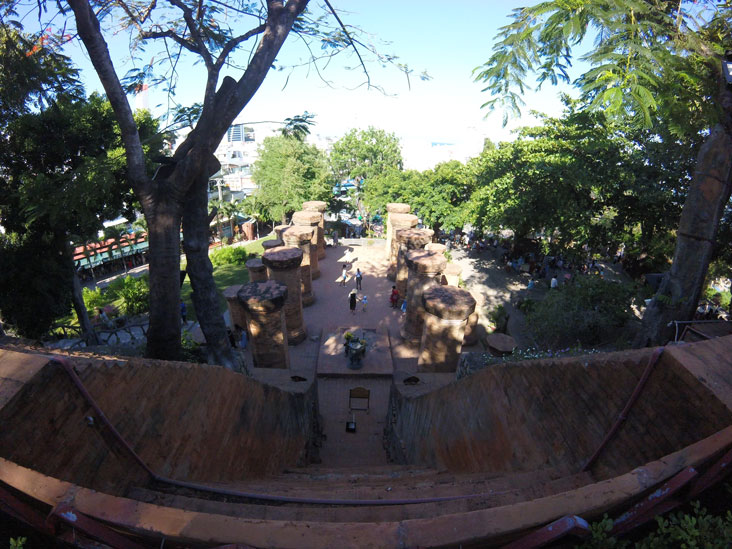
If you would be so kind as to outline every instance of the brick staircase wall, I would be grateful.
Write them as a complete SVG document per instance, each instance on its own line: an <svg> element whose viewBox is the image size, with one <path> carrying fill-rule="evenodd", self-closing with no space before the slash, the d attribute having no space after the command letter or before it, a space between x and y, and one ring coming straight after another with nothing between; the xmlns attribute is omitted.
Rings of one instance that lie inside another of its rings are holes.
<svg viewBox="0 0 732 549"><path fill-rule="evenodd" d="M611 427L638 383L652 350L639 350L563 359L512 363L490 367L429 393L416 394L396 379L391 391L386 441L390 456L400 463L416 464L462 472L518 472L550 467L566 470L567 474L578 471L595 450ZM712 434L730 424L732 417L730 410L680 364L666 355L661 358L642 393L621 429L608 445L593 469L596 478L607 478L662 456Z"/></svg>
<svg viewBox="0 0 732 549"><path fill-rule="evenodd" d="M221 367L136 359L125 361L98 361L87 359L72 359L82 381L115 427L154 472L163 476L201 482L224 482L279 473L283 468L307 464L314 445L317 408L315 382L302 383L289 392L257 381ZM58 478L111 493L122 493L130 484L144 484L147 475L115 445L61 368L48 363L0 409L0 456ZM0 392L2 388L2 368L0 364Z"/></svg>

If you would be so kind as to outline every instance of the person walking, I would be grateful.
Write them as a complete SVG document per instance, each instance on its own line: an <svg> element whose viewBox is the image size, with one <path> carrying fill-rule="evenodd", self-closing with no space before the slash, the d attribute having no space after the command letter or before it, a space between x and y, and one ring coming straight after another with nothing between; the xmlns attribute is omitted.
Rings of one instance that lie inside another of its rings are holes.
<svg viewBox="0 0 732 549"><path fill-rule="evenodd" d="M352 289L350 293L349 294L349 306L351 313L355 315L356 306L357 302L357 293L356 289Z"/></svg>
<svg viewBox="0 0 732 549"><path fill-rule="evenodd" d="M342 271L340 285L344 287L346 286L347 277L348 277L347 267L348 266L344 265Z"/></svg>
<svg viewBox="0 0 732 549"><path fill-rule="evenodd" d="M357 270L355 275L356 285L356 289L361 291L362 287L362 274L359 267Z"/></svg>
<svg viewBox="0 0 732 549"><path fill-rule="evenodd" d="M368 301L366 295L363 295L361 300L362 306L362 312L366 312L367 308Z"/></svg>

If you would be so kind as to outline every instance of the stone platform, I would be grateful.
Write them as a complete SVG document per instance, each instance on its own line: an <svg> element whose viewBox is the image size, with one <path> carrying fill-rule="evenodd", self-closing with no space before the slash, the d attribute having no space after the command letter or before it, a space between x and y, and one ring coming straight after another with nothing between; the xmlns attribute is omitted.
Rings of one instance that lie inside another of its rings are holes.
<svg viewBox="0 0 732 549"><path fill-rule="evenodd" d="M383 328L366 328L355 326L343 326L324 331L317 364L317 376L392 376L394 371L388 331ZM362 361L362 366L358 369L352 369L344 348L344 334L348 331L359 339L365 339L367 349Z"/></svg>

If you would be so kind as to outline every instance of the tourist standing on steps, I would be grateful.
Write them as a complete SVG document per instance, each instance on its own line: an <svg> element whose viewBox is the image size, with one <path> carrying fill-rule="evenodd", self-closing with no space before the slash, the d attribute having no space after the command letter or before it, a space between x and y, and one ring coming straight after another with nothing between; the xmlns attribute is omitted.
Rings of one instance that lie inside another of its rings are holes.
<svg viewBox="0 0 732 549"><path fill-rule="evenodd" d="M355 314L355 312L357 301L357 293L356 289L352 289L349 295L349 307L352 314Z"/></svg>
<svg viewBox="0 0 732 549"><path fill-rule="evenodd" d="M342 271L340 285L345 287L348 275L347 271L347 267L348 266L344 265Z"/></svg>
<svg viewBox="0 0 732 549"><path fill-rule="evenodd" d="M362 274L359 267L357 270L355 275L356 285L356 289L361 291L362 287Z"/></svg>

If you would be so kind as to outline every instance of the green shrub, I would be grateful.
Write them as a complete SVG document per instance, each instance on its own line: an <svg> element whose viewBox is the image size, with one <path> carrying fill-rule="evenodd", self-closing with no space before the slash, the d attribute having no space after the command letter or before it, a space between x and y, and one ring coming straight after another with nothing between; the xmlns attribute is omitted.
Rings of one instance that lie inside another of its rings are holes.
<svg viewBox="0 0 732 549"><path fill-rule="evenodd" d="M732 293L728 291L722 292L717 292L713 287L708 287L704 293L704 297L707 301L719 304L723 309L728 310L730 306L730 302L732 298Z"/></svg>
<svg viewBox="0 0 732 549"><path fill-rule="evenodd" d="M209 257L213 266L216 267L224 265L245 265L245 264L249 257L249 253L245 247L231 247L227 247L218 249L211 253Z"/></svg>
<svg viewBox="0 0 732 549"><path fill-rule="evenodd" d="M92 289L85 287L82 290L82 297L87 310L92 311L98 307L102 307L110 302L105 292L104 292L99 288Z"/></svg>
<svg viewBox="0 0 732 549"><path fill-rule="evenodd" d="M585 346L600 343L631 318L631 305L635 291L631 285L607 281L595 276L579 276L571 284L550 290L543 301L536 303L535 308L526 315L535 337L541 345L550 348L566 347L578 344Z"/></svg>
<svg viewBox="0 0 732 549"><path fill-rule="evenodd" d="M128 276L124 278L124 284L122 288L119 292L120 297L123 301L122 307L124 314L131 316L146 313L149 309L149 281L147 275L137 278Z"/></svg>
<svg viewBox="0 0 732 549"><path fill-rule="evenodd" d="M125 281L127 277L121 277L121 276L114 279L108 284L104 290L106 297L105 303L111 302L121 297L121 292L125 286Z"/></svg>
<svg viewBox="0 0 732 549"><path fill-rule="evenodd" d="M713 549L730 547L732 543L732 512L728 511L724 516L712 515L696 501L691 503L691 509L689 513L679 512L671 513L668 517L656 516L656 529L635 543L608 535L613 525L613 521L605 516L603 520L590 525L592 536L580 546L585 549L616 548L621 549L631 547L640 549L691 548L706 548Z"/></svg>

